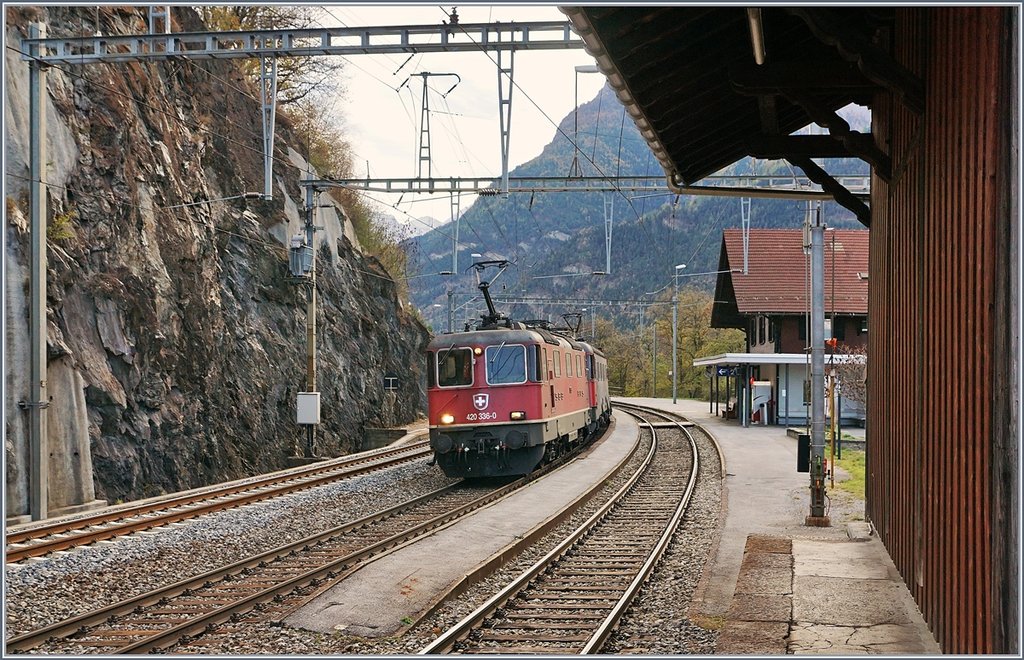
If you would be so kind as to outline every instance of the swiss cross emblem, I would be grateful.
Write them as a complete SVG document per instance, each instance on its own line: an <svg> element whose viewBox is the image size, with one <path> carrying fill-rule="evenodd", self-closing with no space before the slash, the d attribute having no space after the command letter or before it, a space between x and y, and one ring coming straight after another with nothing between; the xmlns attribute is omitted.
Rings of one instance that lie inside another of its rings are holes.
<svg viewBox="0 0 1024 660"><path fill-rule="evenodd" d="M488 407L489 401L489 394L482 393L474 395L473 400L474 405L477 410L484 410Z"/></svg>

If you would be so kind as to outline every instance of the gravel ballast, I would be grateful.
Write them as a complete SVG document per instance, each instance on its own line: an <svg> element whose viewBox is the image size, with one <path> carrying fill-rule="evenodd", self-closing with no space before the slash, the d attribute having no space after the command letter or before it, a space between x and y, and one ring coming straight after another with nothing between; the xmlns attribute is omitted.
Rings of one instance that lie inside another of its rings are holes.
<svg viewBox="0 0 1024 660"><path fill-rule="evenodd" d="M6 601L8 637L159 587L338 525L453 482L425 460L205 517L8 568ZM707 436L697 434L702 466L691 506L654 574L607 644L604 653L687 654L713 654L717 633L688 619L687 609L716 539L720 510L721 479L718 455ZM266 621L261 609L201 639L195 646L181 645L170 649L171 653L236 654L415 654L549 551L598 508L622 485L646 451L642 447L623 471L608 481L599 493L568 520L496 572L445 603L401 636L371 640L310 632ZM97 650L83 647L81 653L93 653Z"/></svg>

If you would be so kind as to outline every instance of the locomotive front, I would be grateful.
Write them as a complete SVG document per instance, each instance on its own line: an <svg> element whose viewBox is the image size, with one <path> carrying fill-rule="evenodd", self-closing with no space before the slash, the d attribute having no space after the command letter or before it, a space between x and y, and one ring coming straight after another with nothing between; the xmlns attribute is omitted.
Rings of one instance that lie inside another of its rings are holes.
<svg viewBox="0 0 1024 660"><path fill-rule="evenodd" d="M448 477L490 477L527 474L539 464L545 452L544 422L545 412L542 397L542 338L534 331L517 329L506 329L448 334L435 338L428 347L428 416L431 446L438 464Z"/></svg>

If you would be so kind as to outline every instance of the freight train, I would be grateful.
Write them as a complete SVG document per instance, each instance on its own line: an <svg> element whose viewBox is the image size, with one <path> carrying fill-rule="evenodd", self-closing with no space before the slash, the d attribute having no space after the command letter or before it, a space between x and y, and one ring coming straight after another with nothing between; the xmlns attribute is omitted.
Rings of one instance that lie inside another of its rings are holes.
<svg viewBox="0 0 1024 660"><path fill-rule="evenodd" d="M496 311L485 281L478 281L489 311L474 330L436 336L427 347L429 437L435 461L448 477L494 477L522 475L583 445L610 421L611 412L607 376L607 362L602 352L588 343L576 340L571 329L557 329L542 321L513 321ZM498 274L508 265L506 261L484 261L473 264L479 277L487 267L500 267Z"/></svg>

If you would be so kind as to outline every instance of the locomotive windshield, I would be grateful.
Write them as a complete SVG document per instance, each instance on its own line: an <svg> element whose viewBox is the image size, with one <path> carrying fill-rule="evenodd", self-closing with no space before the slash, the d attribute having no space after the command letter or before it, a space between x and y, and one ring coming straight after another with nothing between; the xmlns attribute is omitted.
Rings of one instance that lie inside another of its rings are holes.
<svg viewBox="0 0 1024 660"><path fill-rule="evenodd" d="M524 345L502 345L498 346L490 346L486 348L487 382L492 385L526 383L526 350Z"/></svg>
<svg viewBox="0 0 1024 660"><path fill-rule="evenodd" d="M440 387L463 386L472 384L472 351L468 348L451 348L440 355L441 359L437 366L437 382Z"/></svg>

